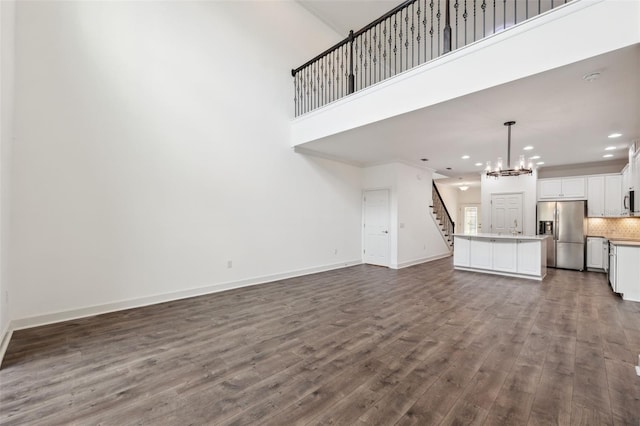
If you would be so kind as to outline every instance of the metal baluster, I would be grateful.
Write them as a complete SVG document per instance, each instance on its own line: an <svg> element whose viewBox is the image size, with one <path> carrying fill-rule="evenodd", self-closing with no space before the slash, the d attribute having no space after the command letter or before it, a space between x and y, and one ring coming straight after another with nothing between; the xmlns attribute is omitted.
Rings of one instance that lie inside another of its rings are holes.
<svg viewBox="0 0 640 426"><path fill-rule="evenodd" d="M394 76L397 72L397 14L394 14L394 45L393 49L394 57Z"/></svg>
<svg viewBox="0 0 640 426"><path fill-rule="evenodd" d="M476 10L476 1L478 0L473 0L473 41L476 41L477 33L477 23L476 19L477 15Z"/></svg>
<svg viewBox="0 0 640 426"><path fill-rule="evenodd" d="M383 37L383 43L384 47L383 51L384 67L384 76L386 79L387 75L387 66L386 68L387 60L387 21L385 18L384 22ZM390 66L389 68L389 76L390 74Z"/></svg>
<svg viewBox="0 0 640 426"><path fill-rule="evenodd" d="M349 94L354 93L355 89L355 82L354 67L353 60L354 50L353 46L354 42L354 33L351 29L349 39L350 37L349 48Z"/></svg>
<svg viewBox="0 0 640 426"><path fill-rule="evenodd" d="M433 18L434 0L430 0L431 19L430 28L430 32L429 30L431 40L431 44L430 59L433 59L434 50L433 41L434 43L433 37L433 33L434 31L433 26L434 20Z"/></svg>
<svg viewBox="0 0 640 426"><path fill-rule="evenodd" d="M486 37L486 0L483 0L483 2L481 6L483 17L483 38Z"/></svg>
<svg viewBox="0 0 640 426"><path fill-rule="evenodd" d="M400 54L399 62L400 66L400 72L402 72L402 63L403 65L402 50L403 45L402 41L403 37L402 20L402 11L403 10L399 11L400 15L400 30L399 34Z"/></svg>
<svg viewBox="0 0 640 426"><path fill-rule="evenodd" d="M328 102L328 92L327 94L328 88L328 83L327 62L327 58L325 55L323 62L323 77L324 81L323 98L323 104L327 104Z"/></svg>
<svg viewBox="0 0 640 426"><path fill-rule="evenodd" d="M455 14L455 24L456 30L455 28L456 42L456 48L459 47L459 39L458 22L459 2L460 1L456 0L454 4Z"/></svg>
<svg viewBox="0 0 640 426"><path fill-rule="evenodd" d="M382 25L380 22L377 32L378 42L377 40L378 58L378 81L382 81L383 79L382 75L383 63L381 55L382 49L382 38L380 33L381 27L382 29Z"/></svg>
<svg viewBox="0 0 640 426"><path fill-rule="evenodd" d="M418 2L418 6L417 15L418 27L417 25L418 30L417 39L418 64L421 64L420 57L421 51L420 47L421 39L421 23L420 19L421 11L421 6L419 0Z"/></svg>
<svg viewBox="0 0 640 426"><path fill-rule="evenodd" d="M514 25L517 24L517 0L514 0Z"/></svg>
<svg viewBox="0 0 640 426"><path fill-rule="evenodd" d="M464 47L467 43L467 19L468 15L467 10L467 0L464 0L464 8L463 12L464 26L464 41L463 45Z"/></svg>
<svg viewBox="0 0 640 426"><path fill-rule="evenodd" d="M372 45L371 47L372 39L372 32L371 30L367 31L367 32L369 36L368 53L368 57L369 61L368 60L369 68L369 87L372 83L372 70L373 66L372 61Z"/></svg>
<svg viewBox="0 0 640 426"><path fill-rule="evenodd" d="M405 50L405 70L409 68L408 65L408 61L409 53L408 55L409 37L408 23L409 19L408 14L409 11L408 6L405 10L405 19L404 17L405 25L405 44L404 42Z"/></svg>
<svg viewBox="0 0 640 426"><path fill-rule="evenodd" d="M412 52L412 67L416 66L415 65L415 49L413 45L413 43L415 32L415 13L416 15L415 7L415 3L413 3L412 6L412 15L411 13L412 19L411 18L412 23L411 28ZM419 53L419 37L420 39L419 32L419 28L418 31L418 40L417 38L418 51ZM419 1L418 3L418 10L417 15L419 20L420 11ZM419 57L418 60L419 62Z"/></svg>
<svg viewBox="0 0 640 426"><path fill-rule="evenodd" d="M508 0L503 0L503 29L506 29L506 1Z"/></svg>
<svg viewBox="0 0 640 426"><path fill-rule="evenodd" d="M496 32L496 0L493 0L493 34L497 33Z"/></svg>
<svg viewBox="0 0 640 426"><path fill-rule="evenodd" d="M437 42L438 48L436 57L440 56L441 52L441 47L440 40L441 42L440 35L440 16L441 18L440 4L441 0L437 0L438 2L438 8L436 16L437 20Z"/></svg>

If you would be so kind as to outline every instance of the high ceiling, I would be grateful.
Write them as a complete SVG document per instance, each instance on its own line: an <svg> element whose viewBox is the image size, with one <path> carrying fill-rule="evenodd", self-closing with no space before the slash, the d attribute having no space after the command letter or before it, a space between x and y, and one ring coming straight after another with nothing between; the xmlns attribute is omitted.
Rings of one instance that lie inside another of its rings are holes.
<svg viewBox="0 0 640 426"><path fill-rule="evenodd" d="M357 31L402 3L402 1L394 0L296 0L318 18L345 38L351 30Z"/></svg>
<svg viewBox="0 0 640 426"><path fill-rule="evenodd" d="M640 138L640 45L636 45L429 107L305 144L303 148L365 166L392 161L400 161L425 165L446 176L468 180L478 180L487 160L494 162L498 156L507 158L507 130L502 123L514 119L517 123L512 129L512 164L520 154L541 157L533 162L545 161L541 167L620 160L627 156L627 148L632 141ZM357 29L394 7L398 2L322 1L299 0L306 7L313 8L315 14L335 28L349 26L344 21L354 9L368 11L368 15L359 16L352 28ZM599 71L599 78L588 82L583 76ZM614 139L607 138L613 132L622 133L621 137ZM531 151L523 151L524 146L534 146ZM384 11L375 10L371 4L375 4ZM611 146L617 149L605 152L605 148ZM428 162L420 162L420 158L428 158ZM607 153L613 157L602 158Z"/></svg>

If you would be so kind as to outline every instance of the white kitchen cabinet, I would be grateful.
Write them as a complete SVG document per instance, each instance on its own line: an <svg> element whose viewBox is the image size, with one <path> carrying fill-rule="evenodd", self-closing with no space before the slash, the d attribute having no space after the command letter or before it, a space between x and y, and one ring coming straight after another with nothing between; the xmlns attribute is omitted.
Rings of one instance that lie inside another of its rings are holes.
<svg viewBox="0 0 640 426"><path fill-rule="evenodd" d="M623 204L622 181L622 175L617 174L615 175L608 175L604 177L605 181L604 202L604 213L605 217L618 217L623 216Z"/></svg>
<svg viewBox="0 0 640 426"><path fill-rule="evenodd" d="M544 179L538 180L538 199L587 199L587 183L585 177L572 177L570 178Z"/></svg>
<svg viewBox="0 0 640 426"><path fill-rule="evenodd" d="M603 249L603 245L606 240L604 238L596 237L587 237L587 254L586 265L588 269L604 270L605 261L608 262L608 259L603 258L604 253Z"/></svg>
<svg viewBox="0 0 640 426"><path fill-rule="evenodd" d="M622 171L622 191L623 201L622 212L623 216L630 216L630 208L629 203L628 194L631 189L631 169L628 163Z"/></svg>
<svg viewBox="0 0 640 426"><path fill-rule="evenodd" d="M622 190L623 186L623 179L621 174L614 174L610 175L599 175L587 177L587 217L620 217L624 215Z"/></svg>
<svg viewBox="0 0 640 426"><path fill-rule="evenodd" d="M463 237L456 237L454 247L454 258L453 260L455 265L466 266L470 266L470 239Z"/></svg>
<svg viewBox="0 0 640 426"><path fill-rule="evenodd" d="M605 214L605 180L604 176L591 176L587 178L588 191L587 194L587 213L588 217L603 217Z"/></svg>
<svg viewBox="0 0 640 426"><path fill-rule="evenodd" d="M455 269L519 277L531 279L542 280L546 274L546 244L552 242L546 237L518 237L509 235L489 234L461 234L455 236L453 265Z"/></svg>
<svg viewBox="0 0 640 426"><path fill-rule="evenodd" d="M493 248L493 244L491 240L481 239L471 239L470 244L470 267L476 268L487 269L492 269Z"/></svg>
<svg viewBox="0 0 640 426"><path fill-rule="evenodd" d="M492 247L493 269L497 271L508 272L517 272L517 252L515 248L513 240L500 240L496 239L493 243Z"/></svg>
<svg viewBox="0 0 640 426"><path fill-rule="evenodd" d="M629 245L626 243L612 243L613 252L611 258L612 265L609 276L612 287L616 292L621 294L624 300L628 300L640 302L640 245Z"/></svg>
<svg viewBox="0 0 640 426"><path fill-rule="evenodd" d="M541 244L537 241L525 240L517 240L517 271L522 274L539 275L541 272L541 264L546 263L546 252L544 259L542 256ZM547 243L551 243L549 240Z"/></svg>

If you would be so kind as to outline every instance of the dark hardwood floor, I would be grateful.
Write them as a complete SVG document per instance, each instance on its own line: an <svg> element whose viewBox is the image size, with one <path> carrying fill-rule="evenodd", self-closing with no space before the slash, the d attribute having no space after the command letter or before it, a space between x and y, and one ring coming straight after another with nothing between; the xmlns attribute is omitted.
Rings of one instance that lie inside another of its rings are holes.
<svg viewBox="0 0 640 426"><path fill-rule="evenodd" d="M554 270L541 282L454 271L449 258L396 271L364 265L220 293L15 332L0 374L0 423L8 425L101 424L197 425L290 424L393 425L457 424L514 425L640 425L640 379L633 370L640 353L640 303L626 302L611 293L604 274Z"/></svg>

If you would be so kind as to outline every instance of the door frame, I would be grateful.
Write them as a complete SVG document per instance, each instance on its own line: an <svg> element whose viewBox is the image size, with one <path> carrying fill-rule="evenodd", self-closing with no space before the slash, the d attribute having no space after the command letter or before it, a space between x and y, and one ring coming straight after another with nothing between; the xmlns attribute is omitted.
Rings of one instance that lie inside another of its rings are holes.
<svg viewBox="0 0 640 426"><path fill-rule="evenodd" d="M362 264L368 264L365 260L366 236L365 230L366 206L365 199L367 192L375 191L386 190L388 195L387 212L388 222L387 227L389 231L387 239L387 249L388 257L386 265L375 265L378 266L390 267L391 263L391 239L393 232L391 228L391 201L392 192L390 187L375 187L371 188L367 188L362 190L361 198L362 206L361 235Z"/></svg>

